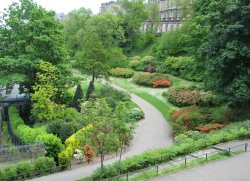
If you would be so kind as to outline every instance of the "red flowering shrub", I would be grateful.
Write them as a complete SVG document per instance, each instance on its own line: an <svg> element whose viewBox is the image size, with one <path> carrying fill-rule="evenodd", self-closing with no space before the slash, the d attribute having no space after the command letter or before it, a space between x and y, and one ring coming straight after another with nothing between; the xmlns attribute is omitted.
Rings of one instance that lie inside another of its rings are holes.
<svg viewBox="0 0 250 181"><path fill-rule="evenodd" d="M167 87L171 85L171 83L167 78L167 76L163 74L151 73L142 73L140 74L139 74L135 76L134 76L133 80L136 84L146 86L153 87L157 88L155 87Z"/></svg>
<svg viewBox="0 0 250 181"><path fill-rule="evenodd" d="M83 148L84 158L85 156L85 161L89 163L90 162L92 161L95 156L95 154L91 147L89 145L85 145Z"/></svg>
<svg viewBox="0 0 250 181"><path fill-rule="evenodd" d="M171 83L170 81L166 79L161 79L163 80L159 80L155 81L152 83L154 88L159 87L168 87L172 84Z"/></svg>
<svg viewBox="0 0 250 181"><path fill-rule="evenodd" d="M207 133L214 130L220 129L224 127L224 125L215 123L216 124L208 124L197 127L196 130L200 131L201 132Z"/></svg>
<svg viewBox="0 0 250 181"><path fill-rule="evenodd" d="M180 134L187 131L192 130L197 130L197 128L201 125L211 124L220 123L221 125L225 123L226 122L226 118L224 114L225 110L224 109L210 108L203 108L196 106L191 106L176 110L171 114L170 120L172 121L175 134ZM206 129L206 128L207 127L203 128ZM214 110L217 109L216 111Z"/></svg>

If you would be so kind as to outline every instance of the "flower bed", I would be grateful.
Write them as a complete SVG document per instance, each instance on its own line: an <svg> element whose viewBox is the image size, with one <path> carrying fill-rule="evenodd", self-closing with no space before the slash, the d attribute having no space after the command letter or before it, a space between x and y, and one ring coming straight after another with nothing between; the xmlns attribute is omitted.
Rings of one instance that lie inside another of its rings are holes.
<svg viewBox="0 0 250 181"><path fill-rule="evenodd" d="M216 124L208 124L200 126L196 128L198 131L206 133L214 130L220 129L224 127L224 125L215 123Z"/></svg>
<svg viewBox="0 0 250 181"><path fill-rule="evenodd" d="M136 84L145 86L157 88L158 87L168 87L172 84L171 83L167 78L167 76L163 74L151 73L143 73L136 75L133 80Z"/></svg>
<svg viewBox="0 0 250 181"><path fill-rule="evenodd" d="M134 71L132 69L126 68L114 68L116 69L111 69L110 74L115 77L129 78L133 76L134 75Z"/></svg>

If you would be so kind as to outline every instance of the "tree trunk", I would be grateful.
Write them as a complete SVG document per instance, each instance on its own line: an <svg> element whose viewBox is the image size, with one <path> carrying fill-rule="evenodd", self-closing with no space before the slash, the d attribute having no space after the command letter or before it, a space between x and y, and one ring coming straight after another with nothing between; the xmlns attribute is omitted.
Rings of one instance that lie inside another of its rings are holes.
<svg viewBox="0 0 250 181"><path fill-rule="evenodd" d="M121 174L121 162L122 154L123 146L123 142L121 145L119 159L119 174Z"/></svg>
<svg viewBox="0 0 250 181"><path fill-rule="evenodd" d="M99 154L101 155L101 169L103 169L104 163L103 165L104 159L104 154L103 153Z"/></svg>

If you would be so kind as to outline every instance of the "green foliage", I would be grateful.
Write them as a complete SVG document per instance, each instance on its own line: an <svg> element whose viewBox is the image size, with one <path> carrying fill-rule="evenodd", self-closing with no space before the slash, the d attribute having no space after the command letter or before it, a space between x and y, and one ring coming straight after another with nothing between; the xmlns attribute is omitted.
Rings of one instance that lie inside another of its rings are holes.
<svg viewBox="0 0 250 181"><path fill-rule="evenodd" d="M147 19L147 15L146 6L144 2L144 0L132 0L134 1L126 0L119 0L119 6L117 6L115 10L116 14L119 19L121 25L124 32L125 39L126 41L121 44L121 48L122 47L124 51L128 53L131 52L136 44L136 42L138 39L138 35L140 32L141 23Z"/></svg>
<svg viewBox="0 0 250 181"><path fill-rule="evenodd" d="M202 134L198 140L194 137L183 137L181 141L177 144L168 148L150 150L143 153L142 154L127 158L122 161L122 166L121 173L133 172L137 170L142 169L154 165L169 161L180 156L186 155L188 154L213 145L237 139L243 139L250 138L250 120L242 122L236 123L227 126L219 131L212 132L208 134ZM99 180L115 176L119 174L118 167L119 169L119 162L116 162L101 169L99 168L91 175L90 179Z"/></svg>
<svg viewBox="0 0 250 181"><path fill-rule="evenodd" d="M33 164L22 162L24 163L18 163L16 166L16 174L18 175L17 178L18 180L22 180L28 178L29 178L33 175L34 171L34 165L31 165Z"/></svg>
<svg viewBox="0 0 250 181"><path fill-rule="evenodd" d="M129 67L133 69L137 69L136 68L140 63L140 61L138 60L134 60L132 59L129 63Z"/></svg>
<svg viewBox="0 0 250 181"><path fill-rule="evenodd" d="M142 119L143 117L144 119L144 114L140 108L134 108L129 111L128 112L127 116L129 121L137 121Z"/></svg>
<svg viewBox="0 0 250 181"><path fill-rule="evenodd" d="M0 69L5 69L5 71L1 71L1 79L4 75L7 82L11 84L22 82L21 88L28 88L27 92L32 92L31 89L35 82L35 74L37 70L40 59L46 60L54 65L63 64L68 58L68 56L64 44L62 30L62 25L54 17L54 12L46 10L32 1L33 0L20 0L19 3L14 3L2 14L0 18L4 25L1 27L0 46L0 57L10 57L9 62L1 62ZM5 67L9 67L7 75L6 70Z"/></svg>
<svg viewBox="0 0 250 181"><path fill-rule="evenodd" d="M38 72L36 76L37 76L38 81L33 88L35 92L31 95L33 103L31 112L33 113L31 114L41 122L50 121L54 119L58 119L60 116L63 107L53 102L53 98L55 97L57 90L57 89L51 80L53 80L56 78L55 73L55 68L51 63L43 61L40 61L39 67L41 72Z"/></svg>
<svg viewBox="0 0 250 181"><path fill-rule="evenodd" d="M219 123L223 124L224 123L233 120L228 120L228 118L225 113L227 109L223 107L219 108L220 107L212 108L203 108L195 106L191 106L173 111L171 115L170 121L172 122L174 132L176 135L182 133L183 133L189 130L195 130L198 126L207 124L212 123Z"/></svg>
<svg viewBox="0 0 250 181"><path fill-rule="evenodd" d="M165 81L165 80L169 82L169 84L166 84L165 88L166 87L167 87L171 85L170 81L168 81L167 75L163 74L149 73L139 73L141 74L137 74L133 79L133 82L139 85L147 86L152 87L154 87L155 83L159 81Z"/></svg>
<svg viewBox="0 0 250 181"><path fill-rule="evenodd" d="M60 151L62 150L63 146L60 139L54 135L52 134L48 134L44 129L40 128L32 128L24 124L23 120L22 119L19 115L19 114L18 110L14 107L10 107L9 110L9 115L12 127L14 132L21 140L22 141L27 144L33 144L39 141L41 141L45 144L46 148L45 148L47 152L47 156L54 157L57 161L57 156Z"/></svg>
<svg viewBox="0 0 250 181"><path fill-rule="evenodd" d="M9 181L16 180L17 176L16 169L16 167L12 166L13 167L8 167L4 169L4 174L6 178L7 176L6 181Z"/></svg>
<svg viewBox="0 0 250 181"><path fill-rule="evenodd" d="M78 38L77 35L85 26L88 19L91 18L92 14L91 10L90 9L80 8L81 9L74 10L69 13L66 20L63 23L64 27L65 41L66 44L70 50L70 54L73 58L74 57L76 52L80 49L80 43Z"/></svg>
<svg viewBox="0 0 250 181"><path fill-rule="evenodd" d="M250 38L250 26L249 22L250 20L249 1L245 1L223 0L218 2L211 0L209 1L199 1L194 4L196 15L198 17L209 23L209 31L207 40L200 49L200 56L205 58L204 65L205 63L207 69L206 84L208 88L217 92L223 96L227 101L231 101L237 107L241 107L249 111L250 95L249 87L250 88L249 70L250 66L249 64L250 52L249 42Z"/></svg>
<svg viewBox="0 0 250 181"><path fill-rule="evenodd" d="M109 14L100 14L92 17L87 21L84 29L78 34L81 47L81 50L78 51L76 55L77 59L78 68L84 72L84 73L92 75L94 82L94 78L98 75L108 76L109 71L112 67L117 66L121 63L122 65L125 60L126 62L126 57L123 55L122 50L118 47L120 43L124 41L123 30L119 23L119 19L115 15Z"/></svg>
<svg viewBox="0 0 250 181"><path fill-rule="evenodd" d="M91 95L95 89L94 82L95 81L91 80L88 87L85 98L87 99L85 100L89 100L91 96Z"/></svg>
<svg viewBox="0 0 250 181"><path fill-rule="evenodd" d="M111 69L110 74L115 77L129 78L133 76L134 75L134 71L132 69L126 68L114 68L116 69Z"/></svg>
<svg viewBox="0 0 250 181"><path fill-rule="evenodd" d="M72 107L76 109L80 112L81 108L80 107L80 103L83 98L83 91L80 84L78 84L75 94L73 98L72 105Z"/></svg>
<svg viewBox="0 0 250 181"><path fill-rule="evenodd" d="M163 94L167 97L167 99L168 101L176 106L181 107L189 106L194 105L205 106L209 107L214 106L218 106L221 102L219 98L213 92L209 91L206 92L206 91L193 88L190 88L180 87L178 88L171 89L167 92Z"/></svg>
<svg viewBox="0 0 250 181"><path fill-rule="evenodd" d="M42 157L38 158L35 162L35 172L39 175L46 175L50 173L52 173L55 168L56 164L54 160L51 158L45 157Z"/></svg>
<svg viewBox="0 0 250 181"><path fill-rule="evenodd" d="M202 67L200 67L198 63L194 58L190 57L168 57L165 62L167 70L168 73L179 76L185 79L193 81L201 81L204 75L204 74L200 73L203 71Z"/></svg>

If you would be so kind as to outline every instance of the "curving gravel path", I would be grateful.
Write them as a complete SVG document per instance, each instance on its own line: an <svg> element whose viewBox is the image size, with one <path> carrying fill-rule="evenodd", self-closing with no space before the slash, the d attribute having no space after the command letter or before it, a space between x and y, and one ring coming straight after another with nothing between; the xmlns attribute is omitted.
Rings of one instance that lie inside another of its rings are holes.
<svg viewBox="0 0 250 181"><path fill-rule="evenodd" d="M141 120L138 126L135 131L134 139L133 139L129 149L123 156L123 159L129 156L133 156L141 153L147 150L155 148L162 148L166 147L171 146L173 142L173 138L171 129L167 122L159 111L149 103L137 96L133 94L131 94L132 99L137 105L141 107L141 108L145 114L145 119ZM88 176L98 167L100 167L100 163L95 164L80 168L50 175L34 179L32 180L39 181L71 181L82 178ZM105 160L104 164L110 164L120 159L117 157L106 161ZM117 89L125 91L124 89L114 84L109 84Z"/></svg>

